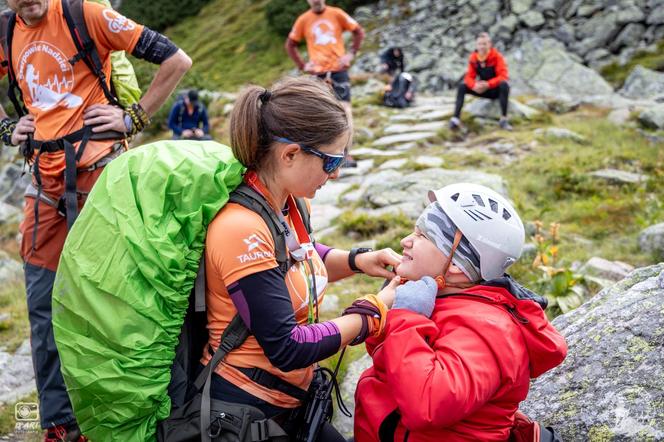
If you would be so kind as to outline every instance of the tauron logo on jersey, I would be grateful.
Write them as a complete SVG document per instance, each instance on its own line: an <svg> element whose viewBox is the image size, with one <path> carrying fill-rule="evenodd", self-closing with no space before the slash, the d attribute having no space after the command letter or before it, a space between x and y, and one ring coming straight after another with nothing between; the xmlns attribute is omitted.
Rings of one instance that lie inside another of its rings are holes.
<svg viewBox="0 0 664 442"><path fill-rule="evenodd" d="M274 256L272 252L267 250L255 250L262 245L267 247L267 244L260 238L255 234L253 234L248 237L242 240L247 246L247 253L237 256L240 263L245 263L251 261L255 261L261 259L271 258Z"/></svg>
<svg viewBox="0 0 664 442"><path fill-rule="evenodd" d="M312 27L312 31L314 35L316 45L325 45L338 43L334 32L334 25L327 20L323 19L315 22Z"/></svg>
<svg viewBox="0 0 664 442"><path fill-rule="evenodd" d="M246 244L247 244L248 248L248 252L250 252L254 249L258 247L262 244L266 245L266 243L262 240L255 234L252 234L247 238L242 241Z"/></svg>
<svg viewBox="0 0 664 442"><path fill-rule="evenodd" d="M104 17L108 23L109 30L114 33L119 33L125 31L129 31L134 30L136 26L134 22L128 19L115 11L111 9L106 9L102 12Z"/></svg>
<svg viewBox="0 0 664 442"><path fill-rule="evenodd" d="M30 105L44 111L60 106L65 107L69 109L79 107L83 101L81 97L73 94L74 76L72 67L69 63L68 59L60 49L49 43L40 41L30 43L19 56L18 80L26 83L31 100Z"/></svg>

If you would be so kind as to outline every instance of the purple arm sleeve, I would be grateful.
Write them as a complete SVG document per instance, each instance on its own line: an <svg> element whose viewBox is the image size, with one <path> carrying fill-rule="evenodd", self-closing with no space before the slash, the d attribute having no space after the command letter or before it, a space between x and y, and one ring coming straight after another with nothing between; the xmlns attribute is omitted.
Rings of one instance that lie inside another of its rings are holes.
<svg viewBox="0 0 664 442"><path fill-rule="evenodd" d="M322 260L325 261L325 259L327 255L333 248L320 243L316 242L315 247L316 251Z"/></svg>
<svg viewBox="0 0 664 442"><path fill-rule="evenodd" d="M234 304L243 320L254 336L273 365L283 371L287 371L307 367L336 353L341 346L341 335L337 325L330 321L308 325L298 325L296 321L291 298L283 276L279 270L276 268L249 275L228 286L228 291Z"/></svg>

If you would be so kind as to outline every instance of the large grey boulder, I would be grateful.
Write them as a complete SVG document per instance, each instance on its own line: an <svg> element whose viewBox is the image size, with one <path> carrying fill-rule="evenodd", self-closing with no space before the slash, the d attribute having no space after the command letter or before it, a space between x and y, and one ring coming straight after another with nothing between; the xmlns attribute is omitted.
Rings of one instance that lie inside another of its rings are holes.
<svg viewBox="0 0 664 442"><path fill-rule="evenodd" d="M633 23L637 23L643 21L646 16L642 9L635 5L631 5L619 11L616 16L616 19L619 24Z"/></svg>
<svg viewBox="0 0 664 442"><path fill-rule="evenodd" d="M496 23L490 28L489 32L493 39L497 39L509 37L516 29L519 23L519 19L513 14L504 18Z"/></svg>
<svg viewBox="0 0 664 442"><path fill-rule="evenodd" d="M518 14L522 14L530 10L531 7L533 3L533 0L511 0L510 5L511 3L511 8L512 12L518 15Z"/></svg>
<svg viewBox="0 0 664 442"><path fill-rule="evenodd" d="M24 197L24 193L31 180L29 172L24 174L22 168L13 163L9 163L0 168L0 201L7 203L18 208L22 208Z"/></svg>
<svg viewBox="0 0 664 442"><path fill-rule="evenodd" d="M652 25L659 25L664 24L664 10L661 6L654 8L653 8L651 12L646 21L647 24Z"/></svg>
<svg viewBox="0 0 664 442"><path fill-rule="evenodd" d="M555 97L559 98L564 97L573 98L592 95L607 95L613 92L612 87L595 71L583 65L577 57L567 52L562 44L554 40L534 38L527 41L519 48L507 55L512 88L516 93Z"/></svg>
<svg viewBox="0 0 664 442"><path fill-rule="evenodd" d="M27 355L23 354L17 354L13 355L0 350L0 404L10 403L18 400L26 396L36 389L32 359L29 353Z"/></svg>
<svg viewBox="0 0 664 442"><path fill-rule="evenodd" d="M525 26L529 28L538 28L545 24L545 20L544 16L540 12L531 10L519 16L520 22Z"/></svg>
<svg viewBox="0 0 664 442"><path fill-rule="evenodd" d="M476 99L466 107L465 110L472 115L476 117L498 120L501 116L501 110L498 100ZM509 117L531 119L539 114L539 111L515 100L509 100L508 111Z"/></svg>
<svg viewBox="0 0 664 442"><path fill-rule="evenodd" d="M587 143L587 139L581 135L577 133L565 128L553 127L547 128L540 128L535 130L534 133L541 136L557 139L570 140L580 144L584 144Z"/></svg>
<svg viewBox="0 0 664 442"><path fill-rule="evenodd" d="M614 39L609 46L610 49L615 52L623 47L632 48L636 47L644 34L646 30L645 26L639 23L629 23Z"/></svg>
<svg viewBox="0 0 664 442"><path fill-rule="evenodd" d="M427 131L423 132L411 132L385 136L373 142L373 146L378 147L385 147L415 141L427 140L436 136L436 133L431 131Z"/></svg>
<svg viewBox="0 0 664 442"><path fill-rule="evenodd" d="M565 441L653 441L664 440L664 315L664 263L658 265L636 270L625 279L600 293L579 308L554 320L553 324L565 336L569 349L568 355L563 364L534 381L527 400L521 404L521 409L532 418L557 429Z"/></svg>
<svg viewBox="0 0 664 442"><path fill-rule="evenodd" d="M7 253L1 250L0 251L0 287L6 287L7 285L14 284L21 282L23 278L23 268L21 264L15 260L9 257Z"/></svg>
<svg viewBox="0 0 664 442"><path fill-rule="evenodd" d="M589 175L595 178L602 179L614 184L637 184L645 182L648 180L648 176L641 174L625 171L614 169L602 169L591 172Z"/></svg>
<svg viewBox="0 0 664 442"><path fill-rule="evenodd" d="M659 130L664 129L664 104L659 104L647 109L640 113L638 118L641 123L648 128L655 129Z"/></svg>
<svg viewBox="0 0 664 442"><path fill-rule="evenodd" d="M427 192L432 189L436 189L446 185L461 182L469 182L487 186L506 196L507 190L503 178L497 175L468 170L449 170L438 168L430 168L405 175L401 175L394 171L380 172L381 178L372 180L370 185L363 184L363 199L372 206L379 208L397 205L401 203L409 203L416 202L420 209L425 207Z"/></svg>
<svg viewBox="0 0 664 442"><path fill-rule="evenodd" d="M22 218L22 212L16 207L0 201L0 224L21 222Z"/></svg>
<svg viewBox="0 0 664 442"><path fill-rule="evenodd" d="M585 276L590 276L615 282L625 278L630 272L634 270L634 267L626 263L618 261L610 261L600 257L591 257L578 271Z"/></svg>
<svg viewBox="0 0 664 442"><path fill-rule="evenodd" d="M657 72L646 68L638 64L631 72L625 81L624 86L620 89L619 93L624 96L633 99L650 99L657 95L664 95L664 73Z"/></svg>
<svg viewBox="0 0 664 442"><path fill-rule="evenodd" d="M573 46L577 54L584 55L592 49L603 46L612 40L620 30L620 26L617 21L617 14L612 12L607 13L602 13L594 15L591 19L579 26L576 31L576 38L582 40Z"/></svg>
<svg viewBox="0 0 664 442"><path fill-rule="evenodd" d="M651 226L645 229L640 233L638 241L640 249L644 252L654 254L664 258L664 223L660 223Z"/></svg>

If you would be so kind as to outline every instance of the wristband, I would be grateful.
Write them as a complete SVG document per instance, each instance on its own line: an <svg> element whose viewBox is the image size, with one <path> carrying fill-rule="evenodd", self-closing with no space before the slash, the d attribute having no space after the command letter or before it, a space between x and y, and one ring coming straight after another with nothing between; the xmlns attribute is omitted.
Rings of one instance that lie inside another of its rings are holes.
<svg viewBox="0 0 664 442"><path fill-rule="evenodd" d="M355 258L356 260L356 255L373 251L372 248L361 247L363 248L351 248L348 258L348 263L351 270L356 273L365 273L360 269L356 265Z"/></svg>
<svg viewBox="0 0 664 442"><path fill-rule="evenodd" d="M371 294L360 298L353 302L350 307L346 308L342 314L342 316L350 314L358 314L362 316L363 320L362 328L359 335L351 342L351 345L356 345L362 342L369 336L376 337L380 336L383 332L385 327L388 307L375 295ZM367 328L365 330L365 319Z"/></svg>
<svg viewBox="0 0 664 442"><path fill-rule="evenodd" d="M149 117L145 111L139 103L135 103L125 110L125 114L129 116L131 120L132 126L129 133L130 135L134 135L142 131L149 125L151 121Z"/></svg>
<svg viewBox="0 0 664 442"><path fill-rule="evenodd" d="M8 118L4 118L0 123L0 140L6 145L13 146L11 139L13 133L16 127L17 122Z"/></svg>

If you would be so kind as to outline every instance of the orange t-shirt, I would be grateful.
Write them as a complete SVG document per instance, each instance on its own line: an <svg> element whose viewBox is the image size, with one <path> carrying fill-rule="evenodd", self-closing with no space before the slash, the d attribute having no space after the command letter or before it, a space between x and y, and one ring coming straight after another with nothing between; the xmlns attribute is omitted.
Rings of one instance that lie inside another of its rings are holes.
<svg viewBox="0 0 664 442"><path fill-rule="evenodd" d="M310 10L299 16L288 37L298 43L305 37L310 61L314 62L316 72L324 73L324 72L341 70L339 60L345 53L343 31L353 31L360 27L358 23L340 8L326 6L322 13L317 14Z"/></svg>
<svg viewBox="0 0 664 442"><path fill-rule="evenodd" d="M268 227L258 214L238 204L230 203L223 208L210 225L207 232L205 256L207 289L206 296L209 335L209 343L216 352L221 335L232 319L238 312L226 288L245 276L277 267L274 241ZM291 408L301 405L299 400L276 390L271 390L252 381L243 374L229 365L248 368L257 367L267 371L283 380L304 390L308 388L313 375L313 367L283 372L271 364L254 336L250 336L242 346L228 354L215 371L229 382L257 397L277 406ZM309 290L311 281L308 266L304 263L297 263L289 269L285 280L291 299L297 324L307 324ZM322 302L328 279L323 260L314 252L313 260L319 306ZM200 362L207 364L211 357L206 349ZM286 215L286 221L292 226L290 217Z"/></svg>
<svg viewBox="0 0 664 442"><path fill-rule="evenodd" d="M49 140L58 138L83 128L83 110L94 104L108 104L98 79L81 59L73 67L68 61L78 52L73 41L63 13L61 0L49 0L47 15L36 26L28 26L21 18L17 17L12 46L12 65L27 108L35 118L36 131L33 137L37 140ZM96 3L84 2L84 16L91 39L95 42L106 76L110 80L111 67L110 54L113 49L132 52L143 30L142 26L124 17L112 9ZM113 141L90 141L79 164L85 166L92 164L108 153ZM40 169L47 175L55 175L64 171L64 151L42 154L40 158ZM1 67L0 77L7 75L7 67ZM3 60L7 57L0 47L0 54Z"/></svg>

